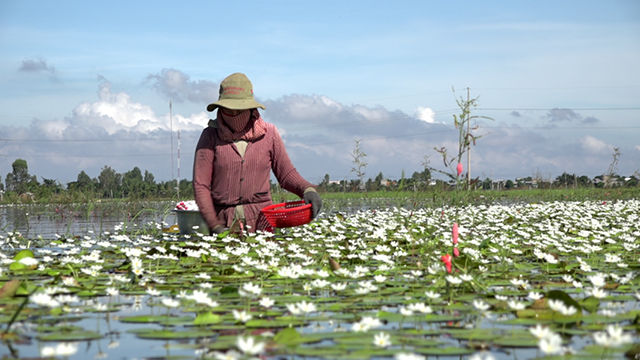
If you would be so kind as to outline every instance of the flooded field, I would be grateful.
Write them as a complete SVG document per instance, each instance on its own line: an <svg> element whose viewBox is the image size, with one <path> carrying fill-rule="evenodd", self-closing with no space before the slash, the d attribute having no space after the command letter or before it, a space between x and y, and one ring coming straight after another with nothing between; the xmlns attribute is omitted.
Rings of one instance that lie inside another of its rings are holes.
<svg viewBox="0 0 640 360"><path fill-rule="evenodd" d="M0 260L0 330L2 337L1 357L12 358L221 359L506 359L560 358L565 359L619 359L638 356L639 300L640 200L427 207L377 200L368 204L346 201L346 205L328 202L324 215L306 226L241 237L225 236L181 235L162 231L172 223L171 203L125 211L109 217L103 209L81 209L79 216L59 215L55 209L30 207L4 208Z"/></svg>

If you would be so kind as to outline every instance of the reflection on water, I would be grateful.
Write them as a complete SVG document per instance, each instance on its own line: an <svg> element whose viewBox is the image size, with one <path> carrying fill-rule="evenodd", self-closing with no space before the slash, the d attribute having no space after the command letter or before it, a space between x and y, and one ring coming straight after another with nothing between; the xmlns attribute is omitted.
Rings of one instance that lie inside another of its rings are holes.
<svg viewBox="0 0 640 360"><path fill-rule="evenodd" d="M111 232L124 226L132 232L145 226L159 226L166 228L177 223L176 214L171 211L175 206L176 202L172 201L152 202L129 202L115 201L78 204L32 204L6 205L0 206L0 228L5 232L18 232L26 238L35 238L40 236L44 239L54 239L59 235L66 235L70 236L91 233L97 236L105 232ZM420 200L404 198L364 198L362 199L329 199L324 201L323 210L326 214L345 213L354 213L361 210L392 208L414 208L434 205L425 203L424 199Z"/></svg>
<svg viewBox="0 0 640 360"><path fill-rule="evenodd" d="M131 231L146 226L157 226L168 227L176 223L175 214L170 211L175 206L175 202L169 201L161 202L113 202L78 204L48 204L8 205L0 206L0 228L5 232L18 232L27 238L34 238L40 236L44 239L55 239L57 235L75 235L91 233L98 235L106 231L110 232L124 226Z"/></svg>

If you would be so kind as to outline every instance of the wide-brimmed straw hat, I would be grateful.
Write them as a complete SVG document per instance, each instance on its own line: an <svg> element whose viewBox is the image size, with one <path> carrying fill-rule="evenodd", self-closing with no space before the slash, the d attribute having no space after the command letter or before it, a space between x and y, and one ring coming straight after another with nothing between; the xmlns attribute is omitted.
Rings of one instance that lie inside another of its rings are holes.
<svg viewBox="0 0 640 360"><path fill-rule="evenodd" d="M234 110L242 110L258 108L259 107L265 110L265 106L255 101L254 97L252 84L245 74L239 73L234 73L223 80L220 85L219 98L217 102L212 103L207 106L207 111L214 111L217 107L222 107Z"/></svg>

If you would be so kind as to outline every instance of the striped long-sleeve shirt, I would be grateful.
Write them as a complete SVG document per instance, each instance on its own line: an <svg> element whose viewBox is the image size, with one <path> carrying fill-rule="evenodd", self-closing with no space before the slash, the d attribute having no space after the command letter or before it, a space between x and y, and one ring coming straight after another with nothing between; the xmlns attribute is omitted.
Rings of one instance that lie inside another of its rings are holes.
<svg viewBox="0 0 640 360"><path fill-rule="evenodd" d="M301 197L306 189L314 185L302 178L293 165L285 149L283 141L274 125L267 123L266 135L248 143L243 157L235 144L220 139L215 124L203 130L195 152L193 183L195 199L203 218L211 229L218 225L231 226L236 205L243 205L246 223L251 227L251 231L264 230L265 223L260 218L260 209L272 204L270 190L269 174L272 170L281 187Z"/></svg>

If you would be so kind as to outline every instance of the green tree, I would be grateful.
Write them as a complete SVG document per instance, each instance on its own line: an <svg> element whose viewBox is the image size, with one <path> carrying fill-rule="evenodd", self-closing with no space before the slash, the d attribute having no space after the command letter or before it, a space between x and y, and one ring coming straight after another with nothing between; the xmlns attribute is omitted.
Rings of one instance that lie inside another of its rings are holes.
<svg viewBox="0 0 640 360"><path fill-rule="evenodd" d="M22 159L16 159L12 164L12 172L7 174L6 179L6 185L7 191L12 191L18 194L24 193L30 190L34 190L38 185L36 177L29 175L27 161Z"/></svg>
<svg viewBox="0 0 640 360"><path fill-rule="evenodd" d="M113 169L109 166L104 166L98 178L100 191L103 197L110 198L120 197L120 191L122 178L122 174L118 173Z"/></svg>
<svg viewBox="0 0 640 360"><path fill-rule="evenodd" d="M77 180L68 184L68 189L71 190L83 192L88 193L93 192L97 186L98 180L94 178L94 179L90 178L88 174L83 170L77 175Z"/></svg>
<svg viewBox="0 0 640 360"><path fill-rule="evenodd" d="M507 190L513 189L515 184L514 183L513 181L509 179L509 180L506 181L505 185L505 189L509 189Z"/></svg>
<svg viewBox="0 0 640 360"><path fill-rule="evenodd" d="M318 186L321 189L325 191L327 191L329 186L330 181L330 177L329 174L325 174L324 178L323 179Z"/></svg>
<svg viewBox="0 0 640 360"><path fill-rule="evenodd" d="M578 177L577 181L579 186L584 187L592 187L593 185L593 181L588 177L589 176L583 175L579 177Z"/></svg>
<svg viewBox="0 0 640 360"><path fill-rule="evenodd" d="M127 197L131 197L138 198L143 196L144 185L143 180L143 176L141 171L138 167L134 167L133 169L125 173L122 177L122 187L123 195Z"/></svg>
<svg viewBox="0 0 640 360"><path fill-rule="evenodd" d="M577 178L575 174L569 174L565 172L564 173L558 176L555 180L556 185L560 187L574 187L574 186L577 182Z"/></svg>
<svg viewBox="0 0 640 360"><path fill-rule="evenodd" d="M41 186L39 186L38 191L38 198L44 198L48 197L53 194L57 194L63 190L62 186L57 179L49 179L42 177L43 182Z"/></svg>
<svg viewBox="0 0 640 360"><path fill-rule="evenodd" d="M155 181L154 175L147 170L145 170L143 181L144 185L144 197L154 195L158 194L157 193L157 185Z"/></svg>

